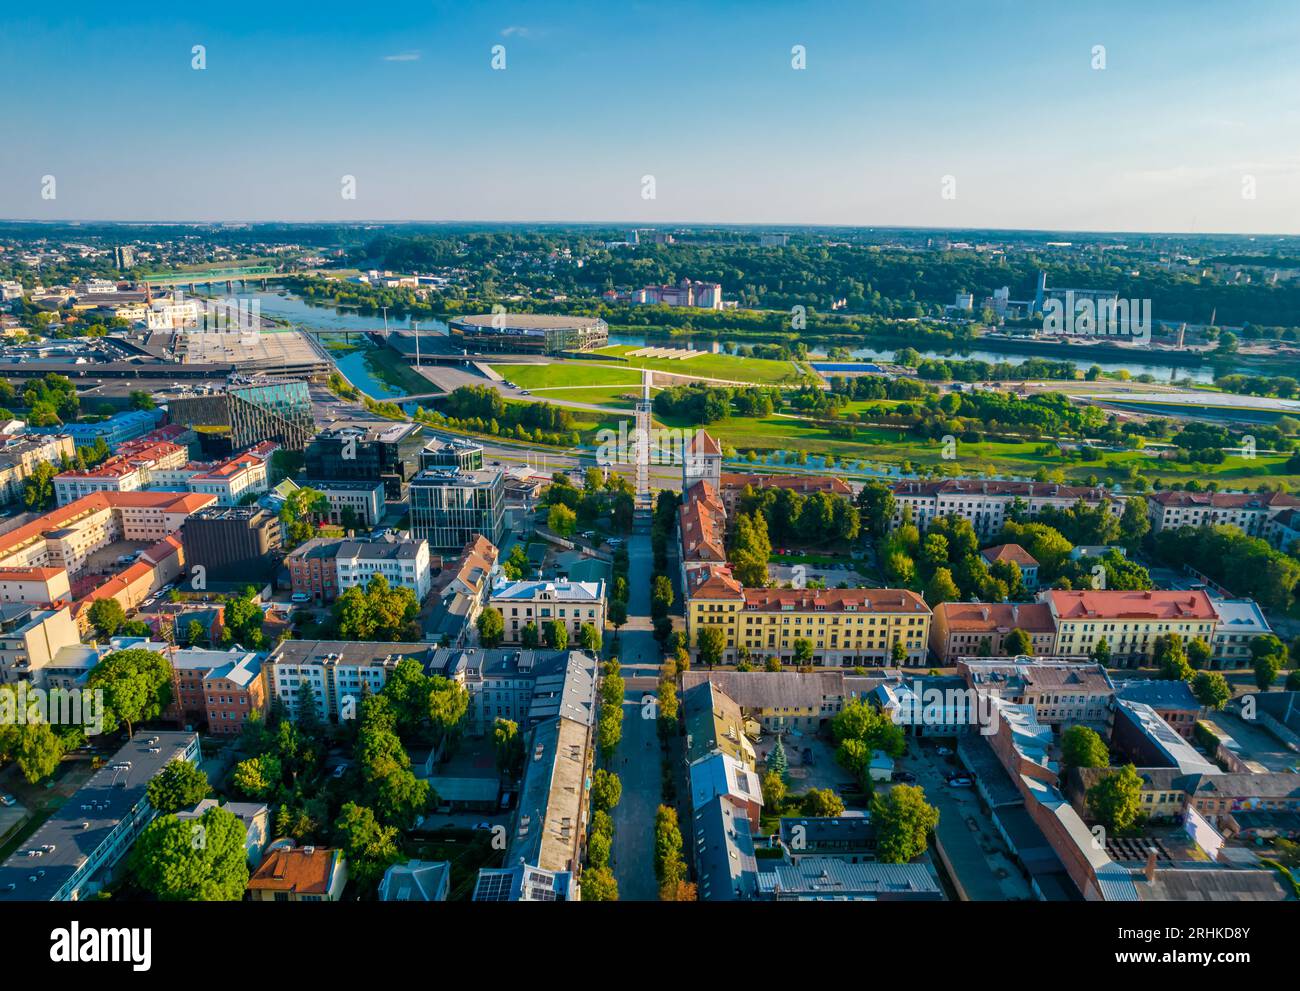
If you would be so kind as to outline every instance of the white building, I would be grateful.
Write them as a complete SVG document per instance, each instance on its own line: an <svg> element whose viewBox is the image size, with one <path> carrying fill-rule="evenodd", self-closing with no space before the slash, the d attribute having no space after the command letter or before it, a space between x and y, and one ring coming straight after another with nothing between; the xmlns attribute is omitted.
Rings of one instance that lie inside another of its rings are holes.
<svg viewBox="0 0 1300 991"><path fill-rule="evenodd" d="M1226 524L1236 526L1248 535L1267 538L1274 518L1286 510L1300 507L1300 497L1281 492L1259 493L1163 491L1147 495L1148 512L1153 533L1166 528L1196 527Z"/></svg>
<svg viewBox="0 0 1300 991"><path fill-rule="evenodd" d="M1081 500L1090 507L1105 504L1113 515L1121 515L1123 508L1123 501L1100 487L1075 486L1050 483L951 478L937 481L901 481L892 486L896 507L891 529L911 521L923 534L935 518L954 515L970 520L977 535L990 538L1000 532L1011 508L1018 504L1023 506L1025 516L1032 518L1045 508L1068 509Z"/></svg>
<svg viewBox="0 0 1300 991"><path fill-rule="evenodd" d="M521 643L522 632L531 621L537 627L539 634L544 634L545 625L553 621L561 623L568 631L570 643L574 643L583 623L591 623L599 632L604 629L606 590L604 581L576 582L557 580L510 580L498 577L489 596L489 605L501 612L504 620L504 643Z"/></svg>
<svg viewBox="0 0 1300 991"><path fill-rule="evenodd" d="M411 589L421 603L431 590L431 571L430 556L427 541L421 540L342 541L338 547L334 557L339 591L356 586L364 587L375 573L383 575L391 586Z"/></svg>
<svg viewBox="0 0 1300 991"><path fill-rule="evenodd" d="M1225 599L1213 596L1212 600L1219 615L1219 620L1214 629L1212 662L1216 668L1235 668L1250 664L1252 660L1250 644L1255 637L1271 634L1272 630L1257 603L1251 599Z"/></svg>

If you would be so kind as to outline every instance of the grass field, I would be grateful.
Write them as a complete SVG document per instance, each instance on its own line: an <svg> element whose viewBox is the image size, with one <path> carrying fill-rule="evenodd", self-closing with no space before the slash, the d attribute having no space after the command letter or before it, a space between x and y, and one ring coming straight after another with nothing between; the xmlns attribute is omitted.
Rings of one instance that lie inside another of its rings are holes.
<svg viewBox="0 0 1300 991"><path fill-rule="evenodd" d="M641 382L641 374L631 369L606 366L582 361L578 362L542 364L499 364L490 366L495 372L524 389L555 388L587 386L635 386Z"/></svg>
<svg viewBox="0 0 1300 991"><path fill-rule="evenodd" d="M958 443L955 459L945 459L940 441L915 437L906 431L882 428L859 428L853 441L832 437L824 426L794 417L776 415L762 418L733 417L709 425L707 429L726 448L733 448L741 455L753 450L762 454L779 451L805 452L815 459L808 467L818 468L819 456L830 454L842 462L866 462L874 466L930 466L951 475L978 474L1032 476L1041 468L1063 471L1067 479L1080 482L1090 476L1123 478L1131 464L1149 479L1161 478L1168 482L1213 479L1228 488L1252 488L1262 483L1275 483L1288 476L1283 456L1261 455L1252 460L1230 455L1222 465L1200 466L1163 460L1147 452L1108 453L1096 462L1067 462L1057 453L1040 453L1045 446L1043 441ZM687 427L692 425L664 420L664 426Z"/></svg>
<svg viewBox="0 0 1300 991"><path fill-rule="evenodd" d="M548 388L531 390L533 398L551 401L560 401L599 405L615 409L632 409L641 391L638 385L608 387L592 386L556 389ZM651 388L652 395L659 390Z"/></svg>
<svg viewBox="0 0 1300 991"><path fill-rule="evenodd" d="M795 364L791 362L739 357L723 354L704 354L689 359L675 360L662 358L626 357L627 353L641 349L626 345L616 345L594 351L593 354L621 358L631 365L684 375L731 380L763 385L796 385L802 376Z"/></svg>

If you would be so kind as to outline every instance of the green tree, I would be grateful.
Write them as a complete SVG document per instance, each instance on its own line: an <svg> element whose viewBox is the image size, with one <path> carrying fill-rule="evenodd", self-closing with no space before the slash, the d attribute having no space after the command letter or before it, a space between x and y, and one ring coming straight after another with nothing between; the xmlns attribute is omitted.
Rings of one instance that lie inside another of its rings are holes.
<svg viewBox="0 0 1300 991"><path fill-rule="evenodd" d="M722 661L726 643L726 636L721 628L713 626L701 626L698 630L696 636L696 645L699 651L701 662L705 664L711 668Z"/></svg>
<svg viewBox="0 0 1300 991"><path fill-rule="evenodd" d="M1101 737L1092 729L1081 725L1076 725L1068 728L1063 732L1061 740L1062 754L1062 763L1065 767L1088 768L1099 768L1108 767L1110 763L1109 752Z"/></svg>
<svg viewBox="0 0 1300 991"><path fill-rule="evenodd" d="M1105 637L1099 637L1090 653L1091 659L1104 667L1110 666L1112 658L1111 649L1107 640Z"/></svg>
<svg viewBox="0 0 1300 991"><path fill-rule="evenodd" d="M1208 708L1221 710L1232 697L1233 692L1225 677L1220 672L1206 671L1199 671L1192 680L1191 687L1195 696L1200 703Z"/></svg>
<svg viewBox="0 0 1300 991"><path fill-rule="evenodd" d="M1257 657L1254 662L1254 679L1257 686L1260 690L1265 691L1269 689L1275 681L1281 668L1281 658L1272 654Z"/></svg>
<svg viewBox="0 0 1300 991"><path fill-rule="evenodd" d="M672 806L660 805L656 814L654 833L654 866L656 877L662 888L675 885L686 878L686 868L682 853L682 839L676 811Z"/></svg>
<svg viewBox="0 0 1300 991"><path fill-rule="evenodd" d="M933 607L943 603L957 600L961 596L953 578L951 570L946 567L937 567L926 586L926 602Z"/></svg>
<svg viewBox="0 0 1300 991"><path fill-rule="evenodd" d="M566 538L571 537L576 527L577 519L575 512L565 505L558 503L550 508L547 519L547 526L555 533Z"/></svg>
<svg viewBox="0 0 1300 991"><path fill-rule="evenodd" d="M185 644L192 647L197 646L205 640L206 636L203 625L196 619L191 619L186 627Z"/></svg>
<svg viewBox="0 0 1300 991"><path fill-rule="evenodd" d="M523 739L515 722L497 716L494 725L494 742L498 770L512 780L517 779L522 772L523 758Z"/></svg>
<svg viewBox="0 0 1300 991"><path fill-rule="evenodd" d="M459 735L468 712L469 700L469 693L466 687L458 682L439 676L435 676L430 679L430 689L428 699L428 713L434 740L439 747L443 747L448 741Z"/></svg>
<svg viewBox="0 0 1300 991"><path fill-rule="evenodd" d="M129 875L140 887L162 901L241 901L249 880L245 827L236 816L220 807L212 807L196 819L180 820L174 815L162 815L147 826L131 850Z"/></svg>
<svg viewBox="0 0 1300 991"><path fill-rule="evenodd" d="M135 724L160 717L170 703L172 696L172 667L163 655L144 649L133 648L112 653L93 668L88 676L86 686L90 691L99 690L103 691L104 731L113 733L124 722L128 736L133 734Z"/></svg>
<svg viewBox="0 0 1300 991"><path fill-rule="evenodd" d="M797 667L804 667L812 664L814 651L812 642L804 638L796 638L793 643L793 661Z"/></svg>
<svg viewBox="0 0 1300 991"><path fill-rule="evenodd" d="M777 774L784 780L788 771L788 758L782 740L778 737L768 755L766 761L768 771Z"/></svg>
<svg viewBox="0 0 1300 991"><path fill-rule="evenodd" d="M1198 671L1208 668L1212 655L1212 646L1202 638L1197 637L1188 642L1186 646L1186 655L1190 667Z"/></svg>
<svg viewBox="0 0 1300 991"><path fill-rule="evenodd" d="M872 801L872 815L877 829L877 855L883 863L907 863L926 852L929 836L937 826L940 813L926 801L923 790L919 787L899 784L890 788L886 794L876 794Z"/></svg>
<svg viewBox="0 0 1300 991"><path fill-rule="evenodd" d="M602 646L602 639L601 632L593 623L583 623L580 629L579 642L581 649L598 654Z"/></svg>
<svg viewBox="0 0 1300 991"><path fill-rule="evenodd" d="M65 732L61 734L45 722L29 718L20 724L14 717L18 710L18 699L14 686L0 685L0 728L0 762L13 759L29 783L34 784L54 772L70 745L76 745L74 736Z"/></svg>
<svg viewBox="0 0 1300 991"><path fill-rule="evenodd" d="M1004 650L1007 656L1033 655L1033 645L1031 636L1023 630L1018 628L1013 628L1007 635L1004 641Z"/></svg>
<svg viewBox="0 0 1300 991"><path fill-rule="evenodd" d="M1153 650L1153 660L1160 669L1161 677L1167 680L1188 680L1192 675L1192 669L1188 661L1181 634L1170 633L1156 638Z"/></svg>
<svg viewBox="0 0 1300 991"><path fill-rule="evenodd" d="M621 781L617 775L605 769L597 769L593 776L591 790L591 801L593 809L609 812L617 806L621 798Z"/></svg>
<svg viewBox="0 0 1300 991"><path fill-rule="evenodd" d="M52 507L55 501L55 491L54 478L58 471L52 463L41 461L36 464L31 472L23 482L23 499L25 507L31 510L43 510Z"/></svg>
<svg viewBox="0 0 1300 991"><path fill-rule="evenodd" d="M201 768L187 760L176 759L171 761L147 785L147 796L152 807L160 813L169 814L191 808L207 797L210 787L207 775Z"/></svg>
<svg viewBox="0 0 1300 991"><path fill-rule="evenodd" d="M602 902L617 901L619 896L617 883L611 871L605 865L593 868L589 867L581 876L580 885L581 897L583 901L594 902Z"/></svg>
<svg viewBox="0 0 1300 991"><path fill-rule="evenodd" d="M1126 831L1137 823L1139 819L1142 781L1133 764L1127 764L1119 770L1108 774L1090 788L1086 794L1086 802L1094 817L1110 831L1118 833Z"/></svg>
<svg viewBox="0 0 1300 991"><path fill-rule="evenodd" d="M89 611L89 618L99 637L106 640L112 638L126 621L125 613L120 603L114 598L104 598L94 601L91 605Z"/></svg>
<svg viewBox="0 0 1300 991"><path fill-rule="evenodd" d="M841 815L844 811L845 806L841 798L832 790L828 788L822 789L813 788L804 793L801 800L801 810L803 815L811 817L832 817Z"/></svg>
<svg viewBox="0 0 1300 991"><path fill-rule="evenodd" d="M568 632L565 624L557 620L552 620L543 625L546 646L554 650L566 650L568 643Z"/></svg>
<svg viewBox="0 0 1300 991"><path fill-rule="evenodd" d="M540 644L540 633L537 626L534 621L530 621L520 630L520 637L522 646L527 649L536 649Z"/></svg>
<svg viewBox="0 0 1300 991"><path fill-rule="evenodd" d="M835 755L837 763L852 775L864 787L870 787L871 780L869 772L872 753L869 747L860 739L846 739L838 747Z"/></svg>
<svg viewBox="0 0 1300 991"><path fill-rule="evenodd" d="M279 787L282 776L282 768L279 758L270 754L264 754L258 757L249 758L235 765L231 781L233 788L248 798L264 800L270 798Z"/></svg>
<svg viewBox="0 0 1300 991"><path fill-rule="evenodd" d="M480 612L476 622L481 645L485 647L496 647L501 643L504 635L504 619L500 611L493 607L487 606Z"/></svg>
<svg viewBox="0 0 1300 991"><path fill-rule="evenodd" d="M291 491L281 507L280 518L283 525L284 544L286 551L295 548L313 535L317 518L329 515L329 499L323 492L304 486Z"/></svg>
<svg viewBox="0 0 1300 991"><path fill-rule="evenodd" d="M774 770L767 770L763 775L760 782L764 805L770 809L779 808L784 801L787 793L787 786L781 773Z"/></svg>
<svg viewBox="0 0 1300 991"><path fill-rule="evenodd" d="M399 832L396 827L381 825L370 808L348 802L342 806L336 825L339 843L347 859L350 876L362 892L373 893L387 869L400 860Z"/></svg>

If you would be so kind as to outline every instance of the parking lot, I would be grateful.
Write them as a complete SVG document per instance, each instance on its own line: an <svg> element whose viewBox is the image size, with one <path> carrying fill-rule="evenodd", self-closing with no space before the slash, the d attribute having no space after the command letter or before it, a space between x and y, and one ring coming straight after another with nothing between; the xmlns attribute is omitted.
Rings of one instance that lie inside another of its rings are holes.
<svg viewBox="0 0 1300 991"><path fill-rule="evenodd" d="M939 748L954 749L954 742L909 739L909 755L899 760L895 768L917 775L916 784L924 789L927 799L940 813L936 846L942 850L942 858L936 850L935 862L945 866L954 882L969 900L1005 901L1033 898L1029 886L989 816L983 809L974 787L955 788L947 782L947 775L963 770L955 755L940 755Z"/></svg>

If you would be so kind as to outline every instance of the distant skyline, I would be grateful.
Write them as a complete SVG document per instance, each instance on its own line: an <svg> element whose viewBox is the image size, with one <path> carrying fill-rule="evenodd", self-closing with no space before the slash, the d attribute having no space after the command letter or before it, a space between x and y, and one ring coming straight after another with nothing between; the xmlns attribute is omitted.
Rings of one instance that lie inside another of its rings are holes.
<svg viewBox="0 0 1300 991"><path fill-rule="evenodd" d="M296 222L469 222L795 225L1120 232L1300 234L1300 4L1271 0L1226 11L1214 4L1096 2L1081 10L1029 2L750 3L388 3L225 3L201 13L127 0L108 8L84 2L0 13L0 74L4 78L6 136L0 148L0 218L15 220ZM805 46L806 69L791 68L795 45ZM505 69L493 69L494 46L503 46ZM355 199L344 198L345 176L355 177ZM654 199L643 198L644 176L653 176Z"/></svg>

